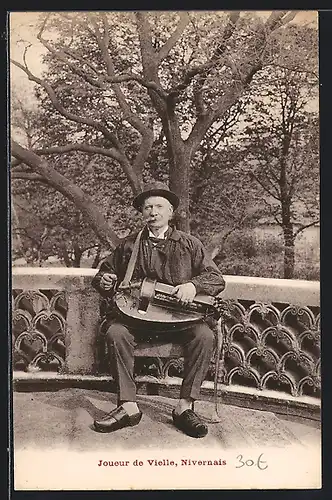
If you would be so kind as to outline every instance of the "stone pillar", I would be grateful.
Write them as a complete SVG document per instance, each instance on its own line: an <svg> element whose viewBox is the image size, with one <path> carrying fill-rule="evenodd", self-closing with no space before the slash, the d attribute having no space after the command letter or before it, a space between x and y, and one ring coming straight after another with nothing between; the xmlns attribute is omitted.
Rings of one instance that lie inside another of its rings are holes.
<svg viewBox="0 0 332 500"><path fill-rule="evenodd" d="M78 280L71 280L70 288L67 292L68 307L67 318L67 327L65 340L66 350L65 365L64 372L68 374L96 374L96 343L98 331L99 309L99 295L91 288L91 277L85 277ZM73 281L77 282L73 287Z"/></svg>

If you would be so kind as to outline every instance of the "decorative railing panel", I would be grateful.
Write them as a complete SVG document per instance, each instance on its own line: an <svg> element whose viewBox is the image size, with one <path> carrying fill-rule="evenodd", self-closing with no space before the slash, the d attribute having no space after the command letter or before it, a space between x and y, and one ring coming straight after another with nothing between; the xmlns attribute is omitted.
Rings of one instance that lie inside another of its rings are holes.
<svg viewBox="0 0 332 500"><path fill-rule="evenodd" d="M320 337L319 308L299 307L282 304L252 303L245 301L226 300L228 312L224 319L224 339L218 378L219 382L226 385L236 385L252 387L262 390L267 389L285 392L295 396L307 395L316 397L320 397ZM174 376L183 376L183 361L181 357L181 349L175 349L171 352L160 350L159 356L136 360L136 372L142 375L148 375L163 379ZM214 380L216 361L216 353L214 354L207 376L207 380ZM103 367L104 374L108 371L109 367Z"/></svg>
<svg viewBox="0 0 332 500"><path fill-rule="evenodd" d="M226 320L225 329L224 353L222 367L221 381L226 384L251 385L259 389L281 390L295 396L305 395L320 396L320 339L319 308L273 303L253 303L240 301L228 301L229 316Z"/></svg>
<svg viewBox="0 0 332 500"><path fill-rule="evenodd" d="M17 370L21 370L33 372L38 370L47 371L59 371L64 368L65 358L65 342L67 307L65 292L56 290L21 290L17 289L13 291L12 304L13 304L12 327L13 357L13 368Z"/></svg>
<svg viewBox="0 0 332 500"><path fill-rule="evenodd" d="M221 384L245 386L263 390L281 391L292 396L320 396L320 346L319 283L226 276L226 290L223 294L225 308L224 325L224 339L218 378ZM99 298L90 285L92 277L96 271L91 269L78 269L73 272L63 269L52 270L21 269L13 271L13 370L90 374L109 373L106 348L103 336L99 334ZM157 351L154 338L150 350L142 354L145 358L135 359L136 374L153 376L159 379L182 375L183 365L181 350L175 346L161 346ZM216 354L211 362L207 380L214 380L216 361Z"/></svg>

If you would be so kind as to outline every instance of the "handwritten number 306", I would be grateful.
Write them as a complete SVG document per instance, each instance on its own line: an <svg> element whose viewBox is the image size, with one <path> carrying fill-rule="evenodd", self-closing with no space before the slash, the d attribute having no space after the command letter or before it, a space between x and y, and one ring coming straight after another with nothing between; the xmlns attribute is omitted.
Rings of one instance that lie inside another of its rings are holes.
<svg viewBox="0 0 332 500"><path fill-rule="evenodd" d="M254 465L256 465L260 470L264 470L269 466L265 463L267 462L263 460L262 459L263 454L259 455L259 456L256 462L254 460L250 459L243 461L243 454L242 456L241 454L237 456L238 462L239 460L240 465L237 465L236 468L243 468L241 467L246 466L250 467ZM266 466L263 466L263 464L266 464Z"/></svg>

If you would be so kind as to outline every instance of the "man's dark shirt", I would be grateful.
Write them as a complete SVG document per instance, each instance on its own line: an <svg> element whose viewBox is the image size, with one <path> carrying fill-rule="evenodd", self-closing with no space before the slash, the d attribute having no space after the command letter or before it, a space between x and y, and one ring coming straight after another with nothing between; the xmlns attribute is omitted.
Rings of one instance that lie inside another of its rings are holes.
<svg viewBox="0 0 332 500"><path fill-rule="evenodd" d="M201 242L195 237L174 228L169 228L166 239L155 245L149 241L147 228L145 228L141 236L139 252L131 281L139 281L147 277L174 286L185 283L191 282L195 285L197 293L215 296L225 289L225 283L221 273L207 253ZM114 252L103 261L99 271L93 279L92 286L105 298L111 298L117 285L123 280L138 232L136 232L123 239ZM112 291L106 291L101 287L100 282L104 273L113 273L117 275L118 279ZM104 310L104 314L110 312ZM107 306L110 307L110 301Z"/></svg>

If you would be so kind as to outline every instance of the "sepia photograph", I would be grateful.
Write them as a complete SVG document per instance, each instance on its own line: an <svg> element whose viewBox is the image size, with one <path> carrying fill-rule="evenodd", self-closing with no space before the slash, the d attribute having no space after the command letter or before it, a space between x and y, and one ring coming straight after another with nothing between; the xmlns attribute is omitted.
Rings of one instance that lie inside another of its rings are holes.
<svg viewBox="0 0 332 500"><path fill-rule="evenodd" d="M318 11L265 10L91 11L9 12L9 94L11 257L11 401L13 490L63 491L321 489L320 194L319 82Z"/></svg>

